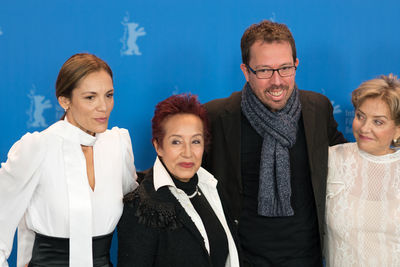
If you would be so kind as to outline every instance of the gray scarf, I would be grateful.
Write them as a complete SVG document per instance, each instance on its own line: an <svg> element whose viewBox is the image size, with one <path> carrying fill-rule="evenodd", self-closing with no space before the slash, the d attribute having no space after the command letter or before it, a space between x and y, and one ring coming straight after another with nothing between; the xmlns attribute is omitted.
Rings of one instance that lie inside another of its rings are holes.
<svg viewBox="0 0 400 267"><path fill-rule="evenodd" d="M241 105L242 111L252 126L263 139L261 155L258 200L258 214L264 216L273 217L295 215L290 203L291 191L289 149L295 144L296 140L298 121L301 114L301 105L299 99L299 92L296 85L284 108L275 112L271 112L256 96L253 92L248 82L242 92L242 98Z"/></svg>

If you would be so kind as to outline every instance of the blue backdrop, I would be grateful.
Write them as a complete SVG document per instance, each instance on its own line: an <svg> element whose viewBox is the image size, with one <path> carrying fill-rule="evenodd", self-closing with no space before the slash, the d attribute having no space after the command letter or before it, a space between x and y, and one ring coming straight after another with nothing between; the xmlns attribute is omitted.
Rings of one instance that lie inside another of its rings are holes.
<svg viewBox="0 0 400 267"><path fill-rule="evenodd" d="M136 165L139 170L150 168L155 156L150 140L150 122L155 104L172 94L186 92L198 94L201 102L230 95L230 93L241 89L245 81L239 66L241 62L240 39L245 29L251 24L267 19L287 24L295 37L298 56L300 62L296 78L299 88L321 92L330 98L335 108L335 116L340 125L340 129L348 139L352 140L351 124L353 116L350 94L362 81L373 78L381 74L398 73L400 65L400 36L398 32L400 8L396 0L296 1L288 0L284 1L184 0L157 1L153 0L89 1L65 0L0 1L0 113L3 119L0 135L0 161L5 162L9 148L26 132L40 131L56 121L62 114L54 95L54 85L59 70L64 61L76 52L89 52L97 55L108 62L114 72L115 106L110 122L110 127L115 125L129 129L132 139ZM9 260L10 266L15 266L15 248ZM115 263L116 249L114 241L112 257Z"/></svg>

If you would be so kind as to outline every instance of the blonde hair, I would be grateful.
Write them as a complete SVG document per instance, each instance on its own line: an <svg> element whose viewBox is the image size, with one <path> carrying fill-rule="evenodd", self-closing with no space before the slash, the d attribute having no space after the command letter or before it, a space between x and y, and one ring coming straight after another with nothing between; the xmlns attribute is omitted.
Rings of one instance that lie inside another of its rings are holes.
<svg viewBox="0 0 400 267"><path fill-rule="evenodd" d="M400 82L395 75L391 74L387 75L388 76L382 75L375 79L369 80L364 82L356 89L352 93L352 103L355 109L358 109L366 99L374 98L378 98L385 102L388 105L391 117L394 121L396 125L400 125Z"/></svg>

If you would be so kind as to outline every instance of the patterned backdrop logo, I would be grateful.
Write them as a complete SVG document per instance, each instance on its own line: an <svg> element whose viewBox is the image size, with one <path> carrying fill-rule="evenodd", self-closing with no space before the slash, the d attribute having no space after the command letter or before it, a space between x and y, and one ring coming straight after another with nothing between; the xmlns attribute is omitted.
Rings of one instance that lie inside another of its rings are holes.
<svg viewBox="0 0 400 267"><path fill-rule="evenodd" d="M0 29L0 36L4 34L3 33L1 26Z"/></svg>
<svg viewBox="0 0 400 267"><path fill-rule="evenodd" d="M172 91L172 95L176 95L179 94L179 90L180 91L178 86L176 85L175 85L173 90Z"/></svg>
<svg viewBox="0 0 400 267"><path fill-rule="evenodd" d="M345 127L344 134L349 134L349 135L353 133L352 129L352 125L354 118L354 111L353 109L351 110L345 110Z"/></svg>
<svg viewBox="0 0 400 267"><path fill-rule="evenodd" d="M343 110L339 104L335 104L335 101L332 100L331 103L334 109L333 112L334 116L335 115L341 114L340 121L338 121L339 125L341 125L344 129L344 131L342 131L342 133L348 136L348 140L352 138L353 131L352 130L352 125L354 117L354 109L346 109L345 107ZM342 123L344 123L344 127L343 127Z"/></svg>
<svg viewBox="0 0 400 267"><path fill-rule="evenodd" d="M65 112L63 108L61 106L57 105L55 105L55 120L60 120L62 116L63 116Z"/></svg>
<svg viewBox="0 0 400 267"><path fill-rule="evenodd" d="M33 88L31 89L29 94L27 95L30 100L30 106L27 112L29 119L27 123L28 128L47 127L48 125L43 115L45 110L48 109L52 107L50 100L45 98L45 96L35 94L36 89L34 85L33 84Z"/></svg>
<svg viewBox="0 0 400 267"><path fill-rule="evenodd" d="M270 18L269 19L270 21L275 22L276 22L276 16L275 12L272 12L272 14Z"/></svg>
<svg viewBox="0 0 400 267"><path fill-rule="evenodd" d="M340 105L338 104L335 105L335 101L331 101L331 103L334 109L333 114L338 114L342 113L342 111Z"/></svg>
<svg viewBox="0 0 400 267"><path fill-rule="evenodd" d="M134 22L130 22L129 16L128 12L127 15L126 15L121 23L124 27L124 31L123 36L120 40L122 44L121 52L121 56L127 56L136 55L140 56L142 54L139 50L139 46L137 44L137 38L146 35L146 32L145 32L143 27L138 28L139 24Z"/></svg>

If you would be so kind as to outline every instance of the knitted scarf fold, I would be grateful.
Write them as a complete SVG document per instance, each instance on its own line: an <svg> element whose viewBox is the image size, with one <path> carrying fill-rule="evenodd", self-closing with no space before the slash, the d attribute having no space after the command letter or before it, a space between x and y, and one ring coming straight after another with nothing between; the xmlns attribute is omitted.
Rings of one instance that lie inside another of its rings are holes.
<svg viewBox="0 0 400 267"><path fill-rule="evenodd" d="M293 216L294 212L291 206L291 190L289 149L295 144L297 132L298 123L301 113L301 106L299 98L299 92L296 85L284 108L275 112L270 111L256 96L247 82L242 92L242 98L241 105L242 111L252 126L263 139L260 163L260 173L258 199L258 214L264 216L272 217L285 216Z"/></svg>

